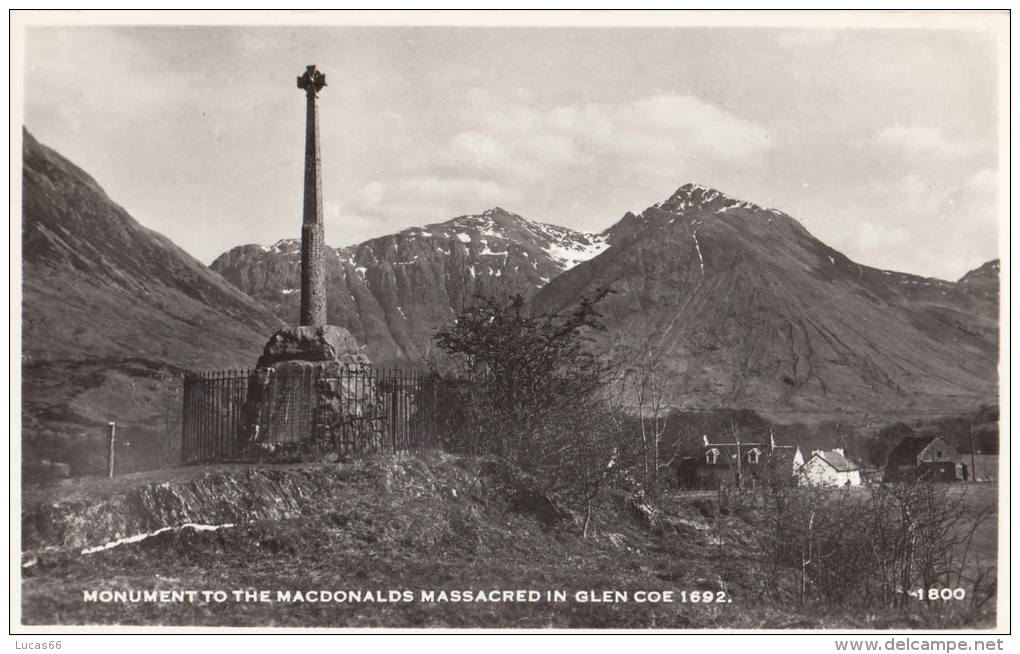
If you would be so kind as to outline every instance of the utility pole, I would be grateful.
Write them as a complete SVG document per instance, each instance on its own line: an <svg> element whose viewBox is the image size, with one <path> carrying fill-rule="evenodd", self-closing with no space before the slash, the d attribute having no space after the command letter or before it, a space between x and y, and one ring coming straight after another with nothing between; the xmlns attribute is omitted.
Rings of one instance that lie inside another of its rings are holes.
<svg viewBox="0 0 1020 654"><path fill-rule="evenodd" d="M115 437L116 423L112 421L108 423L109 428L108 447L108 477L111 478L114 476L115 442Z"/></svg>
<svg viewBox="0 0 1020 654"><path fill-rule="evenodd" d="M734 433L736 446L737 462L737 488L742 487L742 463L740 447L739 435L735 432Z"/></svg>
<svg viewBox="0 0 1020 654"><path fill-rule="evenodd" d="M969 427L970 439L971 461L972 462L971 469L971 480L976 481L975 453L975 445L974 436L973 423L970 423Z"/></svg>

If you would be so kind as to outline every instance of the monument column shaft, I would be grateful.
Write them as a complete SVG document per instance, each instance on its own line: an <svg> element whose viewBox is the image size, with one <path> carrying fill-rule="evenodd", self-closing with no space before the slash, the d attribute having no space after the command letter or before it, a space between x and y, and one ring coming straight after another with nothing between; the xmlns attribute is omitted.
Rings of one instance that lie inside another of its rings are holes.
<svg viewBox="0 0 1020 654"><path fill-rule="evenodd" d="M316 97L314 89L309 88L307 94L303 223L302 228L302 272L300 325L317 326L327 325L326 306L325 271L323 258L324 242L323 207L321 180L321 159Z"/></svg>

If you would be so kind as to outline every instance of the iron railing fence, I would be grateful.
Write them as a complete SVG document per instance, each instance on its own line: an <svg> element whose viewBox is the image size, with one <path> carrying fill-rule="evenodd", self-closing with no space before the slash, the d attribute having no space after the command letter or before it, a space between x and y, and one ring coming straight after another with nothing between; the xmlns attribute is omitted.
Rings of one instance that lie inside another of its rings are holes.
<svg viewBox="0 0 1020 654"><path fill-rule="evenodd" d="M303 369L269 373L258 370L237 370L191 373L184 378L181 459L182 463L255 460L329 451L354 454L427 450L437 441L434 385L428 376L419 372L370 368L324 373L321 369L310 366Z"/></svg>

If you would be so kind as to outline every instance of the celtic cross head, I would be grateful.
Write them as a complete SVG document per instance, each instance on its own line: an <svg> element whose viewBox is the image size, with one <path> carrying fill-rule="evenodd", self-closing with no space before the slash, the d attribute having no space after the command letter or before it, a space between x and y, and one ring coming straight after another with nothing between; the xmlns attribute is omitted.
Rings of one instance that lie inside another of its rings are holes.
<svg viewBox="0 0 1020 654"><path fill-rule="evenodd" d="M305 91L309 94L316 95L326 84L326 78L324 74L317 70L315 65L308 65L306 69L305 73L297 78L297 87Z"/></svg>

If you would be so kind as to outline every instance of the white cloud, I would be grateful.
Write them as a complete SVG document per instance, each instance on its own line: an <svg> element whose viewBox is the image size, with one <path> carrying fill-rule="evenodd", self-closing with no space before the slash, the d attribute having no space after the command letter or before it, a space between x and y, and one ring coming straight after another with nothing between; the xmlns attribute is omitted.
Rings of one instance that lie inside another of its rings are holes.
<svg viewBox="0 0 1020 654"><path fill-rule="evenodd" d="M543 161L556 166L568 165L579 159L579 152L574 138L568 135L546 132L540 132L525 136L517 141L517 145L521 152L532 160Z"/></svg>
<svg viewBox="0 0 1020 654"><path fill-rule="evenodd" d="M345 208L334 216L327 210L325 229L325 237L328 244L334 246L343 246L352 245L379 236L392 230L385 229L378 217L364 214Z"/></svg>
<svg viewBox="0 0 1020 654"><path fill-rule="evenodd" d="M381 203L387 188L387 184L377 180L369 183L362 189L360 199L362 207L376 207Z"/></svg>
<svg viewBox="0 0 1020 654"><path fill-rule="evenodd" d="M874 251L902 244L908 240L909 234L905 228L899 225L887 222L861 221L856 223L852 238L853 245L863 251Z"/></svg>
<svg viewBox="0 0 1020 654"><path fill-rule="evenodd" d="M754 156L772 147L772 136L769 129L691 95L663 94L620 103L592 103L541 108L518 105L487 113L483 119L486 126L497 134L522 134L569 137L584 148L605 150L622 155L671 155L680 150L718 159L731 160Z"/></svg>
<svg viewBox="0 0 1020 654"><path fill-rule="evenodd" d="M955 279L987 258L992 258L996 249L998 226L996 186L998 182L996 173L987 167L970 172L945 170L939 174L910 173L893 179L870 182L852 191L847 199L854 203L831 225L838 226L827 234L827 241L855 260L879 267L925 274L934 274L945 279Z"/></svg>
<svg viewBox="0 0 1020 654"><path fill-rule="evenodd" d="M501 142L485 133L475 132L463 132L456 135L450 142L454 152L462 153L467 161L471 163L500 162L505 161L508 155L505 147Z"/></svg>
<svg viewBox="0 0 1020 654"><path fill-rule="evenodd" d="M393 193L425 200L443 199L451 197L482 198L496 198L506 191L495 183L481 180L460 178L449 178L432 175L423 175L399 180L391 189Z"/></svg>
<svg viewBox="0 0 1020 654"><path fill-rule="evenodd" d="M723 160L743 159L760 153L772 147L772 136L767 128L737 116L692 96L687 95L654 96L638 101L623 110L626 121L626 129L633 134L651 138L666 150L692 149L707 156Z"/></svg>
<svg viewBox="0 0 1020 654"><path fill-rule="evenodd" d="M435 174L425 174L401 177L391 181L374 181L368 184L352 205L340 212L339 222L363 226L366 237L398 230L410 225L441 221L472 211L481 211L497 205L511 203L519 197L517 193L493 181L463 177L451 177ZM350 237L344 242L354 242Z"/></svg>
<svg viewBox="0 0 1020 654"><path fill-rule="evenodd" d="M866 186L863 192L868 195L871 203L884 207L889 215L895 217L930 220L941 219L948 213L992 214L996 202L997 174L988 169L981 169L959 180L948 175L923 175L911 173L890 181L874 182Z"/></svg>
<svg viewBox="0 0 1020 654"><path fill-rule="evenodd" d="M411 149L401 153L396 167L363 187L352 211L387 221L404 222L411 214L419 221L441 220L499 205L525 214L537 207L581 215L612 189L625 185L636 198L652 185L649 205L701 171L704 179L706 166L732 168L755 162L775 144L769 129L692 95L658 94L620 102L541 105L528 93L496 97L477 87L464 93L466 111L457 124L458 129L433 149ZM564 216L545 214L530 217L557 222ZM572 197L563 196L567 188L580 194Z"/></svg>
<svg viewBox="0 0 1020 654"><path fill-rule="evenodd" d="M933 156L941 158L956 158L968 156L984 149L984 144L950 140L938 128L915 125L907 126L897 125L884 128L873 137L873 143L881 148L909 156Z"/></svg>
<svg viewBox="0 0 1020 654"><path fill-rule="evenodd" d="M596 165L612 168L618 176L628 176L639 169L676 170L698 161L741 163L752 161L773 147L773 137L769 129L691 95L661 94L619 103L591 103L543 107L516 101L495 102L481 89L473 89L466 95L478 123L452 137L447 144L427 160L412 156L405 157L404 162L411 170L428 165L441 167L461 174L482 169L495 176L507 176L517 183L532 183L555 176L580 174Z"/></svg>

